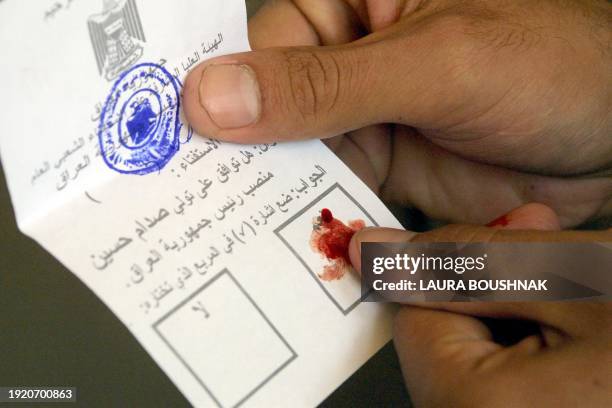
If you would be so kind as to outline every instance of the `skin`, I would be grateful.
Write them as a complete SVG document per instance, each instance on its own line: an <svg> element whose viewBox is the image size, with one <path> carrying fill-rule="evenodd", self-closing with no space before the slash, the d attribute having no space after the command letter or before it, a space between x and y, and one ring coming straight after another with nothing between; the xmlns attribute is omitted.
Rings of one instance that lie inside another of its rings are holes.
<svg viewBox="0 0 612 408"><path fill-rule="evenodd" d="M338 156L387 201L418 207L432 217L453 222L484 223L523 204L540 201L558 212L563 228L612 212L612 177L595 176L612 168L612 74L612 53L610 49L612 8L606 1L402 1L392 0L358 1L328 0L315 2L278 0L267 2L249 24L250 42L255 51L212 59L195 68L187 78L183 94L186 117L199 133L237 142L254 142L324 137ZM223 63L247 64L254 72L260 85L262 109L259 121L249 126L231 129L219 129L199 103L198 85L205 66Z"/></svg>
<svg viewBox="0 0 612 408"><path fill-rule="evenodd" d="M612 215L612 74L611 26L612 6L607 1L397 0L270 0L249 23L250 42L255 51L216 58L197 66L185 80L184 110L195 131L221 139L244 143L293 140L319 137L384 200L418 207L432 217L458 223L423 234L387 229L367 229L355 235L351 244L351 260L358 270L360 241L612 241L612 231L585 232L559 231L595 217ZM395 344L410 394L417 406L606 406L612 401L612 306L608 303L501 303L439 304L404 305L396 317ZM219 128L199 103L199 81L206 66L229 63L249 66L259 82L262 110L256 122L240 128ZM480 317L525 319L538 324L539 332L510 347L497 344ZM479 227L507 212L508 223L500 228Z"/></svg>
<svg viewBox="0 0 612 408"><path fill-rule="evenodd" d="M422 302L404 305L395 317L394 341L406 383L415 406L456 407L549 407L597 407L610 406L612 394L612 303L564 302L503 302L451 303ZM360 268L360 242L585 242L612 242L612 230L586 233L571 231L559 231L558 219L552 210L540 204L529 204L506 214L507 225L496 228L467 225L451 225L432 231L420 234L392 229L366 229L355 235L350 248L350 257L356 269ZM495 343L491 329L479 318L526 320L536 325L536 333L527 335L517 343L509 346Z"/></svg>

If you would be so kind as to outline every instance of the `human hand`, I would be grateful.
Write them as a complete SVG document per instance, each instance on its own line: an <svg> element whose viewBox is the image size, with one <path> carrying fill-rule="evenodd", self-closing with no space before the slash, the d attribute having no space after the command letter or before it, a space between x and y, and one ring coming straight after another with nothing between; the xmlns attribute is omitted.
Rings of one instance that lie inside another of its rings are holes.
<svg viewBox="0 0 612 408"><path fill-rule="evenodd" d="M485 303L447 303L421 302L402 307L395 318L394 341L408 390L416 406L491 407L556 406L609 406L612 398L612 303L561 302ZM499 219L493 228L463 225L449 226L422 234L390 229L365 229L354 236L350 249L351 259L356 269L360 269L359 248L360 242L450 242L506 242L551 241L574 242L612 241L612 230L594 232L558 231L559 225L555 214L544 206L532 204L520 208ZM519 322L531 322L530 332L523 339L512 345L499 344L494 338L493 331L481 318L494 319L497 329L516 331Z"/></svg>
<svg viewBox="0 0 612 408"><path fill-rule="evenodd" d="M612 167L612 140L610 23L612 6L604 1L547 1L520 3L509 1L467 1L329 0L320 2L278 0L267 2L249 24L250 40L255 51L212 59L195 68L185 82L184 105L188 120L199 133L236 142L330 138L328 145L372 188L388 200L417 206L432 217L453 221L482 224L496 215L528 202L542 202L555 209L564 228L612 211L612 177L585 176Z"/></svg>
<svg viewBox="0 0 612 408"><path fill-rule="evenodd" d="M416 406L465 407L600 407L609 406L612 399L612 335L612 304L577 302L551 303L526 302L522 303L472 303L402 307L395 318L394 341L411 398ZM537 332L510 346L504 346L495 342L490 329L479 319L483 317L503 319L500 324L508 323L509 318L537 323Z"/></svg>

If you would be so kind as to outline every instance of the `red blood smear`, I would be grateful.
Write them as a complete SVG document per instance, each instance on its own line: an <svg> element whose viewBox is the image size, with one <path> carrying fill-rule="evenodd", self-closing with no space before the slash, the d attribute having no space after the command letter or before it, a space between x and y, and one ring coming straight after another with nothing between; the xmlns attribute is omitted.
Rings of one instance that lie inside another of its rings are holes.
<svg viewBox="0 0 612 408"><path fill-rule="evenodd" d="M314 226L310 242L312 248L326 258L330 263L324 267L323 271L317 275L324 281L331 281L341 279L350 268L349 249L349 244L354 233L366 226L363 220L357 220L349 221L348 226L333 217L332 213L329 209L325 208L321 210L319 217L313 220Z"/></svg>
<svg viewBox="0 0 612 408"><path fill-rule="evenodd" d="M340 221L334 218L330 210L324 207L321 212L321 220L323 227L327 229L321 236L317 244L319 250L328 260L343 259L348 264L350 264L349 251L349 244L353 235L360 229L363 228L363 222L356 222L355 228L348 227Z"/></svg>
<svg viewBox="0 0 612 408"><path fill-rule="evenodd" d="M332 220L329 224L330 228L329 232L322 236L318 247L328 260L332 260L340 258L344 259L347 263L350 262L348 251L349 244L352 237L356 231L353 230L336 220Z"/></svg>
<svg viewBox="0 0 612 408"><path fill-rule="evenodd" d="M321 210L321 218L322 222L327 223L331 222L333 220L333 216L330 210L326 208L325 208Z"/></svg>
<svg viewBox="0 0 612 408"><path fill-rule="evenodd" d="M492 221L488 224L486 225L489 227L500 227L507 226L509 223L509 219L507 215L504 215Z"/></svg>

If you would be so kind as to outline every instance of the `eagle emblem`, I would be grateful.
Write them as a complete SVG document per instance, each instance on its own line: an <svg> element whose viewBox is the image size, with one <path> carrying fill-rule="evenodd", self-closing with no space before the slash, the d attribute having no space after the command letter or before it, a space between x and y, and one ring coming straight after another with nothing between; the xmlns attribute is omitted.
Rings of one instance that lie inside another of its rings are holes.
<svg viewBox="0 0 612 408"><path fill-rule="evenodd" d="M145 141L154 129L157 122L157 113L154 112L149 99L140 99L130 104L131 114L126 123L129 135L132 140L132 144L138 145Z"/></svg>
<svg viewBox="0 0 612 408"><path fill-rule="evenodd" d="M143 54L142 44L146 41L135 0L104 0L103 12L92 16L88 20L89 33L94 51L99 73L109 81L117 77L124 70L132 66Z"/></svg>

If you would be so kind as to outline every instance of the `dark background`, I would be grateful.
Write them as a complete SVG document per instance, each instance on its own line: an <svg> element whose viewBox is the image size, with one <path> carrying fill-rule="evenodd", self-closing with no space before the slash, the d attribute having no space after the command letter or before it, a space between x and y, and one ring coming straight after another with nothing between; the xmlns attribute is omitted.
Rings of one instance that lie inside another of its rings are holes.
<svg viewBox="0 0 612 408"><path fill-rule="evenodd" d="M127 406L138 407L185 407L190 405L166 376L125 328L96 296L71 273L36 243L17 230L3 172L0 172L0 386L77 386L77 405L91 407ZM389 344L324 402L323 406L336 407L353 406L409 406L394 350ZM259 5L260 0L246 1L250 16Z"/></svg>

